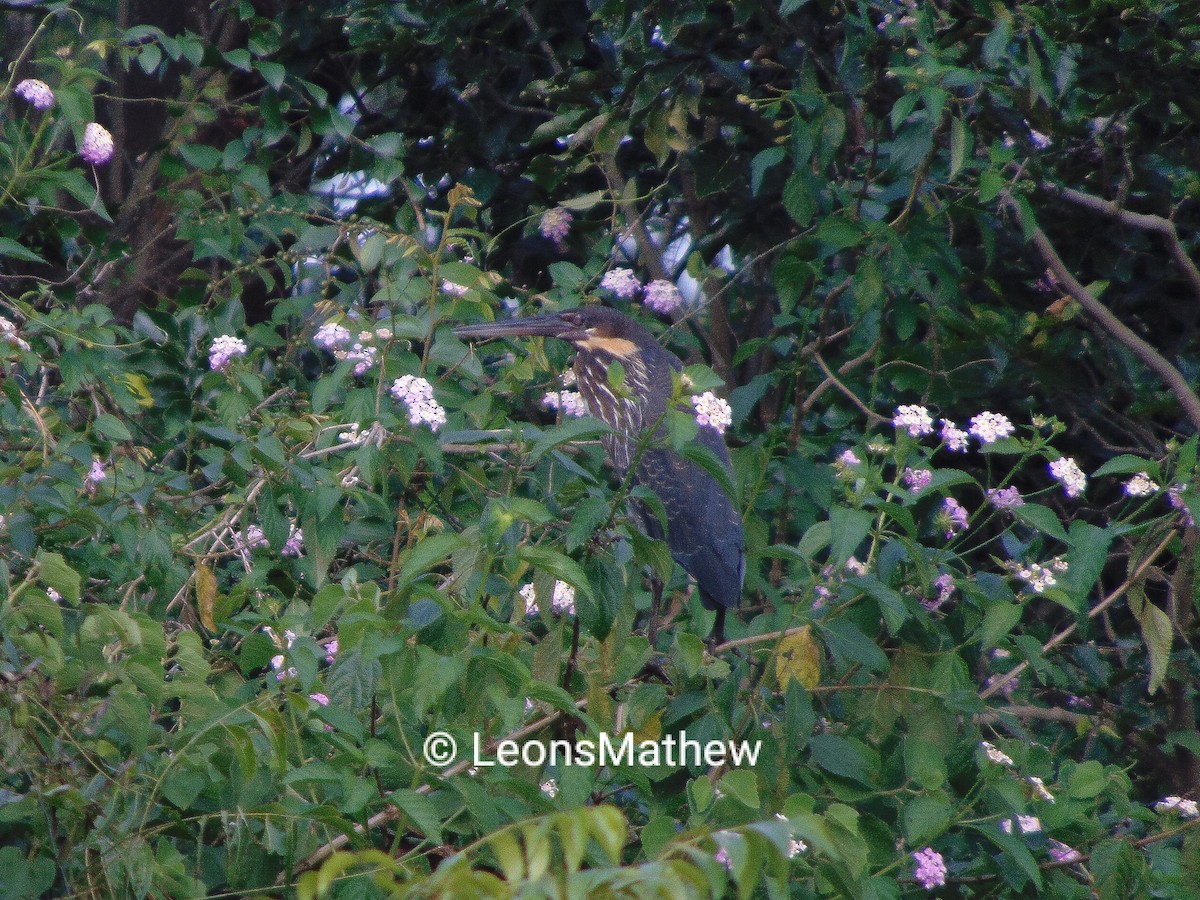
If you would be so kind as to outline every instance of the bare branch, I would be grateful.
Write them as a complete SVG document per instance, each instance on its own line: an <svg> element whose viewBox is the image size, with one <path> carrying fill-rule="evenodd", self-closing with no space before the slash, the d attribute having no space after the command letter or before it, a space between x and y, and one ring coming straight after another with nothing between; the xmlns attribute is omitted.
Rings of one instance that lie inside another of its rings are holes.
<svg viewBox="0 0 1200 900"><path fill-rule="evenodd" d="M1157 215L1138 213L1124 209L1117 203L1069 188L1042 182L1040 188L1058 198L1087 210L1105 215L1133 228L1158 234L1165 240L1172 257L1183 273L1196 297L1200 299L1200 270L1184 250L1173 221Z"/></svg>
<svg viewBox="0 0 1200 900"><path fill-rule="evenodd" d="M1149 368L1157 374L1171 391L1194 427L1200 430L1200 400L1183 374L1156 349L1126 325L1082 285L1068 269L1045 233L1034 223L1026 222L1019 205L1010 195L1004 201L1029 235L1030 240L1060 284L1092 317L1105 332L1127 348Z"/></svg>

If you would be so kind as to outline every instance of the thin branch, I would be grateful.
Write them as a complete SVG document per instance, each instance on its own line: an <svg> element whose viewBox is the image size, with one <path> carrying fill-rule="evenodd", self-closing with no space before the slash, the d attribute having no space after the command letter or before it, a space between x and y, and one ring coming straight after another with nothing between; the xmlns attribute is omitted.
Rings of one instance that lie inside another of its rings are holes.
<svg viewBox="0 0 1200 900"><path fill-rule="evenodd" d="M1171 391L1194 427L1200 430L1200 400L1183 374L1156 349L1126 325L1082 285L1068 269L1045 233L1034 223L1026 221L1018 203L1009 195L1004 202L1013 212L1048 267L1068 294L1084 308L1104 331L1128 349L1149 368L1157 374Z"/></svg>

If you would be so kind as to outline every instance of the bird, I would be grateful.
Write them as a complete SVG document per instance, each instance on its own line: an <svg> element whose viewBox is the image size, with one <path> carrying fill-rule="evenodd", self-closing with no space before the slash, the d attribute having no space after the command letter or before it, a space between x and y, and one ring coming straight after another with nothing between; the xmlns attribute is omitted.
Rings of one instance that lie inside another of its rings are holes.
<svg viewBox="0 0 1200 900"><path fill-rule="evenodd" d="M455 327L455 336L468 340L508 337L549 337L569 342L575 348L574 374L587 412L610 426L600 440L617 475L624 479L633 468L631 483L649 488L658 497L666 514L665 524L644 502L633 500L636 524L651 538L665 540L673 558L695 580L704 608L717 612L709 646L723 643L726 611L739 605L744 582L745 554L743 524L734 503L710 473L664 443L666 412L674 392L673 373L682 372L683 364L677 356L662 346L648 330L620 311L595 304L544 315ZM732 474L730 456L721 434L711 426L700 426L696 439ZM661 583L652 578L653 602L648 633L653 644L662 589ZM623 380L610 378L609 371L617 362L624 371Z"/></svg>

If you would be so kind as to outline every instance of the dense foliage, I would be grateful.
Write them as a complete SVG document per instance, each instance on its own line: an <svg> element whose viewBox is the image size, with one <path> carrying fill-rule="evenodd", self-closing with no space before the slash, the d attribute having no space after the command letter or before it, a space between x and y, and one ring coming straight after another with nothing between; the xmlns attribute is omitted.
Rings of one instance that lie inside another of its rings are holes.
<svg viewBox="0 0 1200 900"><path fill-rule="evenodd" d="M1200 875L1197 570L1200 160L1200 25L1184 5L1162 2L669 2L41 3L1 3L5 60L0 131L0 891L5 896L914 896L1189 897ZM721 646L705 645L712 620L665 547L636 528L627 501L646 494L611 475L598 440L606 426L577 412L561 379L571 347L549 339L465 345L452 326L593 302L626 310L688 364L662 440L687 453L707 426L687 394L722 393L730 403L731 491L747 528L746 594ZM651 755L606 766L526 757L516 766L491 765L503 751L627 737ZM680 735L759 748L753 762L651 757ZM651 573L665 580L670 608L652 646L647 638ZM460 752L435 762L429 751L448 735Z"/></svg>

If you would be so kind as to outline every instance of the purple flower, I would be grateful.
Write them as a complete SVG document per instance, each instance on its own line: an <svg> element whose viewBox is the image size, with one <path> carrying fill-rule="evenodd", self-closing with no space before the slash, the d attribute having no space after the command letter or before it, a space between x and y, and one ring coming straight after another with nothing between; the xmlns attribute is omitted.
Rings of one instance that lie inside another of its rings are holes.
<svg viewBox="0 0 1200 900"><path fill-rule="evenodd" d="M947 497L943 503L942 509L938 517L938 524L944 529L945 537L950 539L967 526L969 521L969 515L963 506L955 498Z"/></svg>
<svg viewBox="0 0 1200 900"><path fill-rule="evenodd" d="M223 335L215 338L209 352L209 360L210 368L215 371L225 371L234 357L243 356L247 353L247 344L239 338L228 335Z"/></svg>
<svg viewBox="0 0 1200 900"><path fill-rule="evenodd" d="M914 493L919 493L929 486L931 482L933 474L932 470L922 469L914 469L910 467L904 470L903 476L903 480L907 488Z"/></svg>
<svg viewBox="0 0 1200 900"><path fill-rule="evenodd" d="M922 604L926 609L933 611L937 609L951 598L956 588L953 576L948 573L943 573L935 580L933 585L937 590L937 597L933 599L922 600Z"/></svg>
<svg viewBox="0 0 1200 900"><path fill-rule="evenodd" d="M322 707L329 705L330 701L326 694L318 692L309 694L309 698Z"/></svg>
<svg viewBox="0 0 1200 900"><path fill-rule="evenodd" d="M103 462L98 458L94 458L90 469L83 482L85 491L89 495L94 494L100 482L104 481L108 478Z"/></svg>
<svg viewBox="0 0 1200 900"><path fill-rule="evenodd" d="M1185 526L1190 527L1194 527L1195 521L1184 499L1184 494L1189 486L1176 484L1171 486L1168 490L1167 495L1171 507L1181 512L1181 517Z"/></svg>
<svg viewBox="0 0 1200 900"><path fill-rule="evenodd" d="M954 452L965 452L968 448L968 433L957 427L953 421L944 418L940 420L942 425L939 435L949 451Z"/></svg>
<svg viewBox="0 0 1200 900"><path fill-rule="evenodd" d="M337 322L331 321L323 324L317 331L313 339L319 347L331 351L351 341L352 336L349 330Z"/></svg>
<svg viewBox="0 0 1200 900"><path fill-rule="evenodd" d="M103 165L111 159L114 151L114 143L112 135L102 126L92 121L85 126L83 139L79 148L79 154L87 162L93 165Z"/></svg>
<svg viewBox="0 0 1200 900"><path fill-rule="evenodd" d="M701 395L692 397L692 403L695 410L695 419L698 425L711 427L720 433L724 433L725 429L732 423L732 410L728 403L724 400L715 396L712 392L706 392Z"/></svg>
<svg viewBox="0 0 1200 900"><path fill-rule="evenodd" d="M1048 849L1049 854L1056 862L1071 863L1082 861L1083 857L1081 853L1062 842L1050 838Z"/></svg>
<svg viewBox="0 0 1200 900"><path fill-rule="evenodd" d="M15 89L15 93L32 105L35 109L44 110L53 105L55 96L51 88L43 81L36 79L25 79L18 83Z"/></svg>
<svg viewBox="0 0 1200 900"><path fill-rule="evenodd" d="M931 890L935 887L945 885L947 870L942 855L928 846L922 850L912 853L913 858L918 862L912 876L927 890Z"/></svg>
<svg viewBox="0 0 1200 900"><path fill-rule="evenodd" d="M918 405L901 405L897 409L893 422L894 426L898 429L904 428L914 438L931 433L933 429L932 419L925 407Z"/></svg>
<svg viewBox="0 0 1200 900"><path fill-rule="evenodd" d="M538 228L542 236L561 247L572 225L573 218L569 211L561 207L557 207L546 211L541 217Z"/></svg>
<svg viewBox="0 0 1200 900"><path fill-rule="evenodd" d="M281 551L281 555L291 557L299 557L303 555L304 549L303 533L294 522L290 524L290 533Z"/></svg>
<svg viewBox="0 0 1200 900"><path fill-rule="evenodd" d="M641 289L641 284L632 270L625 268L615 268L606 273L601 280L600 287L612 292L622 299L632 299Z"/></svg>
<svg viewBox="0 0 1200 900"><path fill-rule="evenodd" d="M681 305L684 300L677 286L670 281L659 279L650 282L645 291L644 304L648 307L660 313L668 314Z"/></svg>
<svg viewBox="0 0 1200 900"><path fill-rule="evenodd" d="M577 417L587 416L587 408L581 392L564 390L545 393L542 404L553 409L559 409L564 416Z"/></svg>
<svg viewBox="0 0 1200 900"><path fill-rule="evenodd" d="M987 493L988 497L996 508L1001 509L1011 509L1023 506L1025 501L1016 487L1010 487L1002 489L989 489Z"/></svg>

